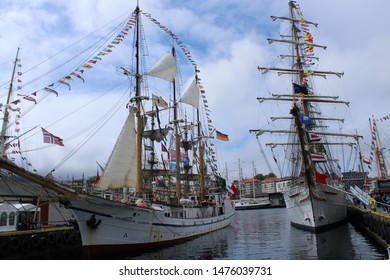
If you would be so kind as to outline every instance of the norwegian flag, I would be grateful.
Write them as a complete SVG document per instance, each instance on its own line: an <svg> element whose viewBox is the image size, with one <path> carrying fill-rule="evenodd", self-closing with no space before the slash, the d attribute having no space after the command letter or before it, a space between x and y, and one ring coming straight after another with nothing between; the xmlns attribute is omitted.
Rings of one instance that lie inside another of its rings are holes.
<svg viewBox="0 0 390 280"><path fill-rule="evenodd" d="M314 133L308 132L308 137L309 141L313 142L317 142L321 140L321 138L318 134Z"/></svg>
<svg viewBox="0 0 390 280"><path fill-rule="evenodd" d="M43 137L43 141L44 143L55 144L60 146L64 146L63 141L61 138L52 134L43 128L40 129L42 129Z"/></svg>

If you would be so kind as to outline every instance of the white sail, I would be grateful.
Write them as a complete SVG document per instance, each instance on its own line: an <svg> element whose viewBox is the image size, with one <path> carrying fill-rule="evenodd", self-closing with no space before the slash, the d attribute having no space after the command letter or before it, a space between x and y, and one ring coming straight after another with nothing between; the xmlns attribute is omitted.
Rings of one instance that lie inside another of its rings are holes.
<svg viewBox="0 0 390 280"><path fill-rule="evenodd" d="M197 84L195 78L189 87L185 92L181 98L180 98L179 102L185 103L190 105L196 108L197 109L199 108L200 90L198 85Z"/></svg>
<svg viewBox="0 0 390 280"><path fill-rule="evenodd" d="M176 75L176 60L174 56L170 53L168 53L162 57L150 70L146 72L146 75L148 75L160 78L170 82L174 82Z"/></svg>
<svg viewBox="0 0 390 280"><path fill-rule="evenodd" d="M125 187L136 187L136 136L134 114L130 113L122 129L116 144L109 159L108 163L96 188L100 190Z"/></svg>

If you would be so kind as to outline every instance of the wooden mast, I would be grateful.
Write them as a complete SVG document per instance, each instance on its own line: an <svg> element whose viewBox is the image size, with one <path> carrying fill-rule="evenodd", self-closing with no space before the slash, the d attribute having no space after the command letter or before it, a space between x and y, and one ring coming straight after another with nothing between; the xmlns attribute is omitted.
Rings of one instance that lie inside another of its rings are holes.
<svg viewBox="0 0 390 280"><path fill-rule="evenodd" d="M299 109L294 101L293 107L290 112L293 116L295 120L295 124L298 134L299 141L302 154L302 170L306 178L307 183L309 188L316 183L313 177L312 165L310 153L306 148L308 142L306 137L305 130L301 121L298 115ZM296 67L298 70L298 81L300 85L303 79L302 67L302 62L300 58L299 45L295 44L293 48L295 53L296 61ZM291 30L292 30L293 42L298 40L297 28L296 30L294 22L295 19L293 11L293 3L289 2L290 18L292 19ZM303 113L308 115L308 102L303 99L302 105Z"/></svg>
<svg viewBox="0 0 390 280"><path fill-rule="evenodd" d="M141 86L140 63L140 10L138 4L135 11L136 13L136 43L135 41L136 49L136 55L135 53L136 61L136 98L137 110L136 114L137 120L137 131L136 152L137 176L137 196L142 196L142 190L143 186L142 181L142 130L141 107Z"/></svg>
<svg viewBox="0 0 390 280"><path fill-rule="evenodd" d="M199 111L199 108L197 108L197 130L198 136L199 142L198 140L199 150L199 185L200 191L199 189L200 195L200 200L201 202L204 198L205 187L204 166L203 149L202 134ZM195 80L198 85L198 80L197 69L195 66Z"/></svg>
<svg viewBox="0 0 390 280"><path fill-rule="evenodd" d="M377 169L378 175L380 179L386 179L388 176L384 158L381 150L381 146L379 136L377 129L376 124L374 117L372 118L372 122L371 124L371 119L369 119L370 123L370 126L372 137L375 141L375 154Z"/></svg>
<svg viewBox="0 0 390 280"><path fill-rule="evenodd" d="M7 148L6 141L8 136L6 135L9 121L9 113L8 108L9 107L5 106L4 118L3 121L0 138L1 143L0 146L0 154L5 157L6 157L5 153ZM13 70L10 83L7 100L6 104L7 106L10 102L11 96L13 88L13 82L15 75L16 66L18 61L18 57L20 48L18 47L15 60L14 63Z"/></svg>
<svg viewBox="0 0 390 280"><path fill-rule="evenodd" d="M181 187L180 168L180 163L181 159L180 150L179 127L178 112L178 103L176 93L176 78L174 78L172 82L173 92L174 117L175 142L175 161L176 191L176 195L177 199L181 199ZM176 56L175 51L174 45L172 42L172 54L174 58Z"/></svg>

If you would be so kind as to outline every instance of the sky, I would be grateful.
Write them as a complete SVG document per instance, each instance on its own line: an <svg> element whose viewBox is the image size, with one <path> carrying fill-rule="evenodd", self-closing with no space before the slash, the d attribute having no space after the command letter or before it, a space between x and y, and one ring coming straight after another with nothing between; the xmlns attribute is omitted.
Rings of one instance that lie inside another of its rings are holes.
<svg viewBox="0 0 390 280"><path fill-rule="evenodd" d="M288 1L262 0L218 0L198 1L140 0L140 8L166 26L184 43L198 67L206 94L213 126L219 131L229 135L229 142L217 141L215 147L219 170L230 181L239 177L239 165L242 169L242 177L249 178L255 173L278 173L267 147L263 147L272 168L268 167L254 135L249 133L250 129L269 127L269 113L281 113L259 102L255 98L273 93L289 94L291 82L272 73L262 75L256 68L281 66L277 56L288 48L268 43L267 38L276 38L287 29L280 21L272 21L270 16L288 16ZM20 121L21 134L30 130L29 136L22 144L29 151L26 155L30 164L43 176L55 167L54 177L66 179L92 176L96 174L97 162L104 164L107 160L123 122L126 111L124 106L112 109L126 87L126 80L116 73L117 66L128 64L129 49L121 44L99 64L85 74L85 84L80 80L71 81L71 91L64 85L57 87L60 96L40 91L38 97L47 96L35 106L24 100L21 105L23 116ZM390 54L386 51L390 43L387 29L390 24L387 12L390 8L390 2L383 0L375 0L362 4L352 0L340 1L333 0L323 1L300 0L299 4L306 20L318 23L318 28L313 28L314 42L328 47L315 54L319 56L318 69L345 72L341 79L332 77L320 79L316 88L322 95L338 95L343 100L352 102L341 111L346 119L341 131L362 134L361 147L365 157L369 157L371 140L369 118L373 116L379 119L390 113L390 75L389 70ZM103 37L108 30L133 11L136 5L136 0L95 1L79 0L64 0L11 1L2 1L0 29L0 97L4 105L11 75L13 63L18 46L20 51L23 93L30 94L56 81L68 73L82 56L62 66L60 61L66 61L85 48L93 41ZM118 110L104 127L105 132L98 132L71 157L70 152L77 146L77 133L106 114ZM39 126L43 127L55 135L64 139L65 147L43 144ZM166 51L166 42L157 41L161 38L153 31L148 47L157 49L157 55L150 55L152 61ZM85 104L85 110L63 117ZM119 84L118 90L108 90ZM86 49L84 55L94 50ZM385 131L388 124L383 121ZM59 164L68 156L66 162Z"/></svg>

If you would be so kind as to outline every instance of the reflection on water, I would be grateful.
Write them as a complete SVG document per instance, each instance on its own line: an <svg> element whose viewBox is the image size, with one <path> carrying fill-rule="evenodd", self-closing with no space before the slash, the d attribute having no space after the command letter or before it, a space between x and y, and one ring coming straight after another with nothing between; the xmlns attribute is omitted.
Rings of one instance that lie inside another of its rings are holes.
<svg viewBox="0 0 390 280"><path fill-rule="evenodd" d="M350 224L346 223L333 229L317 234L312 233L291 227L284 207L276 209L261 209L236 212L232 225L226 228L171 247L127 257L127 259L138 259L147 260L160 259L164 260L175 259L187 260L202 259L271 260L352 260L356 259L367 260L384 259L385 255Z"/></svg>

